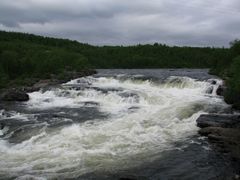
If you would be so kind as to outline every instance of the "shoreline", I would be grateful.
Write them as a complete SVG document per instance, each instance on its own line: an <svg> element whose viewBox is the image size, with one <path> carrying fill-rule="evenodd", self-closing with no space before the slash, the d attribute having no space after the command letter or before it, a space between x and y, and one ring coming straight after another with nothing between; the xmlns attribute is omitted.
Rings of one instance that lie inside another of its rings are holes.
<svg viewBox="0 0 240 180"><path fill-rule="evenodd" d="M208 138L208 140L214 149L221 153L223 156L226 155L232 159L232 161L235 165L237 170L236 175L234 179L240 179L240 123L240 116L239 109L236 108L227 102L225 100L225 94L228 88L224 82L223 85L219 85L219 86L216 92L219 96L223 97L225 102L230 105L231 105L232 112L224 113L218 113L206 114L202 115L196 120L197 124L197 126L200 128L198 132L200 136L204 136Z"/></svg>
<svg viewBox="0 0 240 180"><path fill-rule="evenodd" d="M40 89L58 85L65 83L73 79L79 78L92 75L97 73L97 71L93 69L86 69L81 71L75 72L77 71L71 71L65 72L65 76L60 78L59 76L55 75L51 75L51 78L45 79L37 78L33 78L29 80L30 82L29 84L16 86L11 86L6 88L0 89L0 101L16 101L14 102L28 101L29 99L28 93L36 91L39 91Z"/></svg>

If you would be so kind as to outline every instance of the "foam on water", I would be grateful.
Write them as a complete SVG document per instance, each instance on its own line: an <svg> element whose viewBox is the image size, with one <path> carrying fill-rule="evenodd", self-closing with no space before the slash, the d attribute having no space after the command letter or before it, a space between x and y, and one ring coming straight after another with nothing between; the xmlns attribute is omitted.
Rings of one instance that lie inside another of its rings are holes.
<svg viewBox="0 0 240 180"><path fill-rule="evenodd" d="M90 77L77 80L73 80L68 83L61 89L55 89L30 93L30 101L26 103L27 109L46 109L60 107L65 107L76 108L84 106L84 102L96 102L100 111L110 115L103 120L94 119L94 120L59 128L54 131L42 131L40 134L33 136L29 139L17 144L12 144L5 140L0 140L0 174L12 176L30 177L33 175L40 178L42 177L57 178L77 177L84 174L96 171L114 171L135 166L148 161L150 156L161 156L161 152L174 148L174 143L180 141L197 134L196 120L201 114L206 113L212 108L223 108L226 106L221 98L217 97L215 93L209 94L205 93L209 87L213 87L214 92L220 81L215 86L207 81L199 81L185 77L170 77L163 83L154 82L147 80L122 79L109 77L103 77L97 78ZM82 82L87 83L89 88L79 90L72 88L68 88L72 85L81 85ZM110 89L107 93L100 90L101 88ZM112 88L122 89L120 91L111 91ZM133 107L135 111L128 111Z"/></svg>

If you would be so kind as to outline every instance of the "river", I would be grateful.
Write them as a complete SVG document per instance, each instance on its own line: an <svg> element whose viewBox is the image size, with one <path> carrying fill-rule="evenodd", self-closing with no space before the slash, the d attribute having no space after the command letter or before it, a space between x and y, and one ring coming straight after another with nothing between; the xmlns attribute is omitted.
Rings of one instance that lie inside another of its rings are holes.
<svg viewBox="0 0 240 180"><path fill-rule="evenodd" d="M221 80L208 74L208 70L204 69L164 69L106 70L100 69L96 75L73 80L64 84L35 92L29 93L30 101L21 103L0 103L0 121L1 125L0 136L0 179L115 179L125 178L134 179L225 179L233 174L234 168L228 158L214 150L205 138L198 135L198 128L195 120L202 114L228 112L230 107L224 102L222 98L216 95L216 90Z"/></svg>

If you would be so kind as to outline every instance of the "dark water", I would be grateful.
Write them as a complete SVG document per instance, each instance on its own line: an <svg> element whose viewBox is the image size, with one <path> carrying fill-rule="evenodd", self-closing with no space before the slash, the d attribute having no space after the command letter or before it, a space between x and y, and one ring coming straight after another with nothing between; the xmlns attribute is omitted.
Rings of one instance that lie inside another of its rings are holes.
<svg viewBox="0 0 240 180"><path fill-rule="evenodd" d="M212 80L217 78L208 74L208 70L197 69L193 70L186 69L122 70L99 70L97 75L72 81L62 86L47 90L31 93L29 103L1 103L0 121L2 128L0 139L0 179L7 179L21 178L26 179L34 178L53 179L160 179L232 179L237 172L234 162L228 156L218 152L203 138L198 135L195 121L200 114L213 112L218 113L226 112L230 109L223 101L221 97L216 96L215 89L221 81L216 79L217 85L211 84Z"/></svg>

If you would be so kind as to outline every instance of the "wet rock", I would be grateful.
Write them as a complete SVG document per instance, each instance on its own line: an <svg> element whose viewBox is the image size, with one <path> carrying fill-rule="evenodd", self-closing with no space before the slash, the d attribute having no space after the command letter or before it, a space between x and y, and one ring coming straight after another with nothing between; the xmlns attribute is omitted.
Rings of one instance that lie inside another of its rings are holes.
<svg viewBox="0 0 240 180"><path fill-rule="evenodd" d="M84 79L78 79L77 82L78 84L82 84L86 86L90 86L92 84L90 82Z"/></svg>
<svg viewBox="0 0 240 180"><path fill-rule="evenodd" d="M78 91L83 90L87 88L89 88L91 87L84 84L69 84L71 85L67 84L64 84L63 87L69 89L69 90L73 90Z"/></svg>
<svg viewBox="0 0 240 180"><path fill-rule="evenodd" d="M100 91L101 93L106 94L110 92L118 92L123 91L123 88L104 88L100 87L102 88L98 87L91 87L91 89L93 89L97 91Z"/></svg>
<svg viewBox="0 0 240 180"><path fill-rule="evenodd" d="M224 96L224 95L226 91L227 87L223 85L219 85L219 86L216 91L216 94L220 96Z"/></svg>
<svg viewBox="0 0 240 180"><path fill-rule="evenodd" d="M43 79L41 80L37 79L33 79L30 84L26 84L26 86L19 88L18 89L24 92L32 92L41 90L46 91L54 87L61 88L61 85L59 84L65 83L73 79L80 78L86 76L92 75L97 73L97 71L93 70L89 69L91 70L84 70L77 72L73 71L68 71L64 72L64 76L62 77L52 74L50 79ZM83 86L82 83L81 86Z"/></svg>
<svg viewBox="0 0 240 180"><path fill-rule="evenodd" d="M208 115L201 115L197 120L197 124L200 128L199 133L200 135L208 137L209 141L212 142L219 151L225 154L230 154L230 156L238 161L240 161L240 117L239 115L229 114L221 115L223 114L210 114Z"/></svg>
<svg viewBox="0 0 240 180"><path fill-rule="evenodd" d="M0 121L0 130L1 130L5 127L4 123L1 123Z"/></svg>
<svg viewBox="0 0 240 180"><path fill-rule="evenodd" d="M29 99L29 95L24 91L17 89L12 89L8 90L4 92L1 94L1 98L0 99L3 101L28 101Z"/></svg>
<svg viewBox="0 0 240 180"><path fill-rule="evenodd" d="M44 79L46 80L41 80L33 85L32 88L34 91L39 90L43 88L45 88L49 86L58 84L59 82L59 80L55 79Z"/></svg>
<svg viewBox="0 0 240 180"><path fill-rule="evenodd" d="M33 78L25 79L26 83L25 81L24 86L20 87L16 86L16 83L15 85L13 80L12 84L8 87L14 88L12 89L1 89L0 94L0 100L17 101L27 101L27 92L31 92L38 91L41 89L48 89L56 86L60 84L65 83L68 81L86 76L89 76L97 73L97 71L92 69L88 69L77 72L75 71L66 71L64 72L64 76L60 76L52 74L50 79L46 79L40 80L37 78ZM24 95L25 93L25 97Z"/></svg>
<svg viewBox="0 0 240 180"><path fill-rule="evenodd" d="M72 79L75 79L83 77L92 75L97 73L97 71L92 69L85 69L87 70L77 71L79 72L75 71L65 71L64 73L64 77L62 77L60 78L62 82L63 83Z"/></svg>
<svg viewBox="0 0 240 180"><path fill-rule="evenodd" d="M240 160L240 129L238 128L231 128L213 127L208 127L199 130L199 134L204 135L202 136L207 136L210 141L214 143L218 147L220 151L226 153L230 153L233 158L239 160Z"/></svg>
<svg viewBox="0 0 240 180"><path fill-rule="evenodd" d="M215 89L211 86L212 87L209 87L206 91L207 94L212 94L213 93L213 89Z"/></svg>
<svg viewBox="0 0 240 180"><path fill-rule="evenodd" d="M201 128L210 127L216 127L233 128L240 128L240 117L239 115L225 114L208 114L204 115L201 115L197 120L197 126Z"/></svg>
<svg viewBox="0 0 240 180"><path fill-rule="evenodd" d="M99 106L99 104L100 103L91 101L88 101L84 102L84 105L87 106Z"/></svg>
<svg viewBox="0 0 240 180"><path fill-rule="evenodd" d="M212 85L216 85L217 83L217 81L213 79L209 79L207 82L211 83Z"/></svg>
<svg viewBox="0 0 240 180"><path fill-rule="evenodd" d="M132 97L137 98L138 98L140 97L136 94L132 92L121 92L117 94L120 96L126 98Z"/></svg>
<svg viewBox="0 0 240 180"><path fill-rule="evenodd" d="M63 77L59 77L55 76L52 75L52 78L50 79L41 80L33 85L29 90L31 91L31 92L40 90L41 89L45 89L45 90L63 83L65 83L73 79L75 79L91 75L95 74L98 72L95 70L90 69L88 70L83 70L78 72L74 71L65 71ZM86 83L85 84L81 84L81 86L85 86L90 84ZM81 89L80 85L78 88Z"/></svg>

